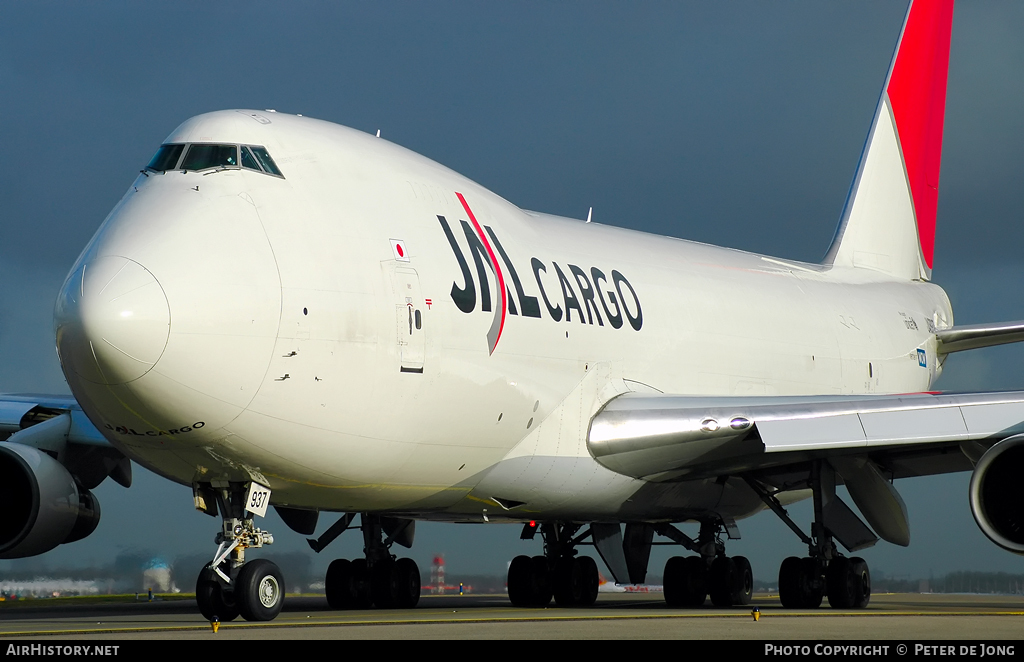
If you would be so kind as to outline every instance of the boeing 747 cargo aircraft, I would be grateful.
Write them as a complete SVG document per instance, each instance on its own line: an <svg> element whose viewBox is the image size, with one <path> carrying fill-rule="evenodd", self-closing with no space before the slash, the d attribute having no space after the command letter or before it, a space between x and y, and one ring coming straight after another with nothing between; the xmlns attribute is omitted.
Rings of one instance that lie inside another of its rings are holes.
<svg viewBox="0 0 1024 662"><path fill-rule="evenodd" d="M512 559L508 574L509 599L518 606L589 605L598 597L598 567L576 547L592 543L618 583L643 583L655 534L687 550L664 566L664 599L673 606L745 604L752 593L751 565L727 550L737 520L770 509L806 544L807 556L786 558L779 572L780 598L787 607L864 607L870 599L870 573L856 552L881 540L908 546L911 527L897 487L900 478L972 470L970 500L977 523L994 543L1024 553L1024 502L1016 496L1024 461L1024 393L929 394L950 353L1024 339L1024 322L956 327L948 297L931 280L953 1L912 0L833 243L821 263L802 263L524 210L446 167L376 136L315 119L266 111L225 110L192 117L173 130L84 249L59 292L54 315L56 349L74 397L4 396L0 401L0 492L7 514L0 524L0 559L36 555L91 534L100 510L91 490L108 477L128 487L132 461L194 490L194 507L224 522L196 588L199 609L207 618L269 620L281 611L286 579L271 561L245 557L274 539L258 522L271 505L296 533L313 536L322 513L333 521L310 545L320 553L339 535L363 535L365 556L332 561L326 577L327 600L336 608L415 607L421 575L415 563L393 552L413 544L416 521L521 522L523 538L543 537L544 555ZM808 530L788 517L786 505L812 498L814 520ZM686 536L677 524L700 522L697 538ZM838 496L836 486L845 484L857 510Z"/></svg>

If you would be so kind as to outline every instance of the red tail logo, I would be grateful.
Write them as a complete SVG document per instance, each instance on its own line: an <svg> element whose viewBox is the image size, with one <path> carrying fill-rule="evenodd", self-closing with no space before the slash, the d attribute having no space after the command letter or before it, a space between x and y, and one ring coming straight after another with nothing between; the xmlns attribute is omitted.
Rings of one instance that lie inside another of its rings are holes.
<svg viewBox="0 0 1024 662"><path fill-rule="evenodd" d="M912 196L923 256L929 270L933 263L937 205L950 41L954 0L914 0L906 21L898 52L886 90L892 108Z"/></svg>

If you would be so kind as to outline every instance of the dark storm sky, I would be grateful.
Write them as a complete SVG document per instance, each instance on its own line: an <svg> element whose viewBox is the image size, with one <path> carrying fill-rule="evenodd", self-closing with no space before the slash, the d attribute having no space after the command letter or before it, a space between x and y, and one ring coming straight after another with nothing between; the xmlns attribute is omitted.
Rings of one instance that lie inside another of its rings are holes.
<svg viewBox="0 0 1024 662"><path fill-rule="evenodd" d="M311 116L374 132L452 167L522 207L582 218L593 205L595 221L816 262L828 248L903 19L904 2L881 2L408 3L220 2L0 3L0 391L67 392L53 349L51 314L56 291L78 253L167 133L191 115L223 108L269 108ZM934 277L951 295L958 324L1024 318L1021 248L1024 244L1024 3L980 1L960 3L954 17ZM52 568L101 560L130 549L167 556L212 550L217 521L192 512L189 491L139 471L130 493L113 484L99 487L105 518L95 536L42 557ZM1019 560L985 540L968 513L966 475L910 480L899 485L910 507L913 541L907 551L883 543L864 554L876 570L917 576L959 569L1023 570ZM510 554L529 551L515 527L426 525L412 554L424 568L434 552L447 553L450 572L503 572ZM953 356L939 386L948 389L1024 388L1024 350L1012 346ZM769 513L740 524L745 537L729 553L749 555L760 578L774 575L783 556L802 553L800 543ZM300 537L270 518L281 551L306 548ZM354 556L360 547L353 536L332 546L332 556Z"/></svg>

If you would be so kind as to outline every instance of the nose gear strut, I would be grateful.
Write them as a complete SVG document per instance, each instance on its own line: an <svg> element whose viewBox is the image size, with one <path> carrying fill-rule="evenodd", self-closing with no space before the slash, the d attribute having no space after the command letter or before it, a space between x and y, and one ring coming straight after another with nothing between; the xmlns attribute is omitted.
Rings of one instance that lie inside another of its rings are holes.
<svg viewBox="0 0 1024 662"><path fill-rule="evenodd" d="M222 528L214 540L218 547L213 559L203 570L197 579L196 596L201 613L209 620L230 621L240 615L251 621L273 620L282 609L285 590L283 575L277 565L267 559L258 559L246 562L245 553L248 548L260 548L275 542L272 534L255 526L252 512L246 509L246 497L250 492L251 483L228 482L220 485L198 484L194 486L197 507L208 514L216 515L218 510L222 518Z"/></svg>

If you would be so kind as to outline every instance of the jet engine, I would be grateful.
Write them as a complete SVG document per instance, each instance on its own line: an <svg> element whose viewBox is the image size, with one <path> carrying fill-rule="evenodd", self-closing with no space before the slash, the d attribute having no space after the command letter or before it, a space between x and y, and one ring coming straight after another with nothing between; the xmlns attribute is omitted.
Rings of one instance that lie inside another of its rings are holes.
<svg viewBox="0 0 1024 662"><path fill-rule="evenodd" d="M0 506L4 513L0 520L0 559L22 558L46 552L63 543L73 542L89 536L96 528L100 518L99 502L90 491L79 486L67 469L47 453L26 445L8 442L0 444Z"/></svg>
<svg viewBox="0 0 1024 662"><path fill-rule="evenodd" d="M1006 438L990 448L979 460L973 472L969 489L972 512L980 528L996 544L1015 553L1024 554L1024 434Z"/></svg>

